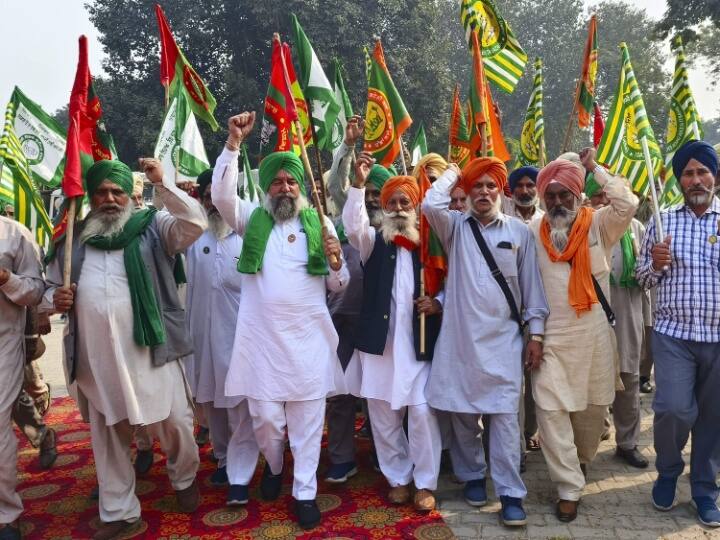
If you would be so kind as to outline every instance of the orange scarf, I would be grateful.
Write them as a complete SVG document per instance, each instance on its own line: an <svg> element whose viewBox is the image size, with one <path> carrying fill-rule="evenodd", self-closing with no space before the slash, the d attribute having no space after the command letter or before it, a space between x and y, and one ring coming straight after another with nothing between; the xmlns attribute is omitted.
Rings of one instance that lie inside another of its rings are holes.
<svg viewBox="0 0 720 540"><path fill-rule="evenodd" d="M590 253L589 246L589 231L592 223L593 209L586 207L581 207L571 229L566 248L562 253L558 253L550 238L550 225L547 217L543 218L540 229L541 240L552 262L565 262L572 261L568 289L569 303L575 309L577 316L586 311L590 311L593 304L599 303L592 281Z"/></svg>

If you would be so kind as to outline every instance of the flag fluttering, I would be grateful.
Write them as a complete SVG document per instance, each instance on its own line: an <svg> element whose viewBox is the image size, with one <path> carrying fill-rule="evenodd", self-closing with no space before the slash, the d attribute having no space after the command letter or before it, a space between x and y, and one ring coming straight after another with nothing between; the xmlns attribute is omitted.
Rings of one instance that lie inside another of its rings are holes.
<svg viewBox="0 0 720 540"><path fill-rule="evenodd" d="M271 62L270 79L266 95L260 137L260 152L262 156L277 151L293 151L292 128L293 119L291 111L295 111L294 100L286 83L283 69L282 46L277 41L273 39Z"/></svg>
<svg viewBox="0 0 720 540"><path fill-rule="evenodd" d="M593 142L596 149L599 145L603 135L605 127L605 122L602 115L602 111L596 101L593 106L594 110L593 135Z"/></svg>
<svg viewBox="0 0 720 540"><path fill-rule="evenodd" d="M460 16L465 32L468 45L472 50L472 34L478 35L488 79L505 92L512 93L523 73L527 60L527 55L518 42L508 24L501 16L492 0L462 0Z"/></svg>
<svg viewBox="0 0 720 540"><path fill-rule="evenodd" d="M166 89L168 97L174 95L180 87L184 90L190 98L188 102L194 114L208 123L215 132L219 126L213 115L216 105L216 101L204 82L188 61L176 42L161 6L156 3L155 10L160 33L161 51L161 83Z"/></svg>
<svg viewBox="0 0 720 540"><path fill-rule="evenodd" d="M421 123L410 144L409 150L411 157L411 165L415 165L424 155L428 153L427 142L426 136L423 123Z"/></svg>
<svg viewBox="0 0 720 540"><path fill-rule="evenodd" d="M334 64L333 89L335 100L340 106L339 111L334 124L330 143L333 150L337 149L343 141L346 126L348 121L353 115L353 110L343 82L341 71L341 66L339 61L335 59Z"/></svg>
<svg viewBox="0 0 720 540"><path fill-rule="evenodd" d="M303 133L303 140L306 147L313 145L313 138L309 107L299 82L294 67L290 47L287 43L283 43L281 48L284 66L287 71L290 94L293 98L288 101L288 112L291 120L298 119L300 123ZM293 148L296 154L300 155L300 149L294 122L292 126L293 142Z"/></svg>
<svg viewBox="0 0 720 540"><path fill-rule="evenodd" d="M423 273L425 289L425 294L431 297L436 296L443 287L448 268L447 259L441 244L431 227L425 216L421 216L420 224L421 246L421 251L420 256L423 267ZM418 180L421 200L423 200L426 192L432 186L424 167L421 167Z"/></svg>
<svg viewBox="0 0 720 540"><path fill-rule="evenodd" d="M390 166L399 154L401 150L401 136L411 124L412 120L406 109L401 97L394 85L386 64L381 42L377 39L371 61L370 79L368 85L368 98L365 121L365 136L364 150L372 154L378 163L386 167Z"/></svg>
<svg viewBox="0 0 720 540"><path fill-rule="evenodd" d="M590 127L593 110L593 105L595 101L595 87L598 65L598 51L597 28L596 16L592 15L589 25L587 42L585 47L583 64L581 76L576 97L577 101L578 119L578 124L581 129L586 129Z"/></svg>
<svg viewBox="0 0 720 540"><path fill-rule="evenodd" d="M682 202L683 196L679 184L679 179L675 178L672 166L672 159L679 147L689 140L701 140L705 137L701 121L689 83L682 40L679 35L674 41L676 58L669 112L665 138L665 184L660 202L662 206L671 206Z"/></svg>
<svg viewBox="0 0 720 540"><path fill-rule="evenodd" d="M449 134L449 152L448 161L456 163L462 168L468 162L471 155L471 141L465 114L460 98L460 90L459 85L456 85L452 100Z"/></svg>
<svg viewBox="0 0 720 540"><path fill-rule="evenodd" d="M646 139L649 151L654 177L659 175L662 165L662 156L647 115L642 96L631 63L627 46L624 42L620 44L622 63L616 93L608 115L605 130L597 150L597 161L610 169L612 173L627 178L631 183L633 191L642 195L648 194L649 176L641 139Z"/></svg>
<svg viewBox="0 0 720 540"><path fill-rule="evenodd" d="M470 127L472 135L473 153L481 155L488 155L488 117L489 113L486 92L487 88L484 68L479 40L477 33L472 33L470 37L472 44L472 77L469 90L468 97L470 116Z"/></svg>
<svg viewBox="0 0 720 540"><path fill-rule="evenodd" d="M249 158L247 146L243 143L241 148L243 160L243 173L242 184L239 188L239 194L240 198L252 201L256 200L260 201L263 197L263 193L257 182L249 162Z"/></svg>
<svg viewBox="0 0 720 540"><path fill-rule="evenodd" d="M540 167L544 165L546 160L544 153L544 132L542 76L542 62L540 58L536 58L534 65L535 73L533 85L527 110L520 137L520 151L518 157L519 162L524 165L529 165Z"/></svg>
<svg viewBox="0 0 720 540"><path fill-rule="evenodd" d="M505 162L510 161L511 157L510 153L507 148L502 130L499 112L497 105L493 100L489 83L486 83L487 87L486 90L489 132L489 151L488 155L496 157Z"/></svg>

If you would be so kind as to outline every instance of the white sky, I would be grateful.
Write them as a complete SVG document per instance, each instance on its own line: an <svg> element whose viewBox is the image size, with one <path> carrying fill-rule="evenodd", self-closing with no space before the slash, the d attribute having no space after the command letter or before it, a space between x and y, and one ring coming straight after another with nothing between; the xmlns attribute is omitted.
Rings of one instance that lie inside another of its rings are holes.
<svg viewBox="0 0 720 540"><path fill-rule="evenodd" d="M2 42L0 49L0 104L3 108L16 84L30 97L51 113L67 103L72 86L77 60L77 38L83 33L89 38L89 55L91 72L95 75L101 74L102 49L97 39L97 31L90 22L83 4L86 0L0 0L0 38ZM699 64L690 73L690 82L702 118L712 118L720 115L720 87L711 92L707 87L702 68ZM633 0L634 4L647 10L651 17L660 19L665 9L665 2L661 0ZM588 5L595 4L595 0L584 0ZM670 63L668 70L673 69Z"/></svg>

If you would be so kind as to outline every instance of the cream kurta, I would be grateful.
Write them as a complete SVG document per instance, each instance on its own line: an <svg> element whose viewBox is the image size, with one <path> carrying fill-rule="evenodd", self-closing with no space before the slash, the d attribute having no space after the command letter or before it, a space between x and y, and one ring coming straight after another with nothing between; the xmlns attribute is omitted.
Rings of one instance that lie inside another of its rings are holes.
<svg viewBox="0 0 720 540"><path fill-rule="evenodd" d="M571 265L567 262L551 262L541 241L539 231L543 219L530 222L530 227L535 236L540 270L550 310L545 326L543 363L532 375L533 395L538 407L547 411L562 410L571 412L585 410L588 404L608 405L613 402L615 394L615 339L600 303L594 304L590 312L577 315L568 300L568 286ZM609 299L609 264L612 248L619 240L629 225L637 207L637 200L621 177L612 177L596 172L596 179L604 188L610 202L609 206L594 212L589 237L592 272Z"/></svg>
<svg viewBox="0 0 720 540"><path fill-rule="evenodd" d="M337 273L330 268L328 276L311 276L307 270L308 254L306 236L298 217L287 222L274 224L267 245L261 270L255 274L242 274L242 295L240 301L237 326L225 391L227 396L241 396L264 401L304 401L324 398L334 391L336 371L341 369L336 350L338 338L326 304L326 290L339 291L348 285L349 276L345 263ZM216 162L211 186L213 202L227 223L239 234L243 234L256 204L237 197L238 153L224 149ZM336 236L332 223L326 217L326 225L331 235Z"/></svg>

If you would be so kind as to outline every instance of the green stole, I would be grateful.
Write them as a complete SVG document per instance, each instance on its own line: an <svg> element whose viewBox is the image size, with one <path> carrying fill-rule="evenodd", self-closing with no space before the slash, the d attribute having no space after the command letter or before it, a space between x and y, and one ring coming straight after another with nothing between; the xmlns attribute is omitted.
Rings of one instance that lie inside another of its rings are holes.
<svg viewBox="0 0 720 540"><path fill-rule="evenodd" d="M133 315L133 336L136 343L141 346L155 346L165 342L165 331L151 279L140 253L140 237L152 222L157 211L154 207L135 211L120 232L111 236L94 236L86 240L86 244L101 250L114 250L123 249L124 262L130 291Z"/></svg>
<svg viewBox="0 0 720 540"><path fill-rule="evenodd" d="M243 239L243 246L237 266L239 272L247 274L256 274L262 267L263 259L270 234L274 225L274 221L270 213L264 207L257 207L251 215ZM322 242L322 229L316 209L306 208L299 212L299 217L307 238L308 259L307 270L310 275L321 276L328 275L328 268Z"/></svg>
<svg viewBox="0 0 720 540"><path fill-rule="evenodd" d="M623 261L623 267L620 279L619 286L625 288L630 288L639 286L635 276L635 271L636 257L633 245L632 234L630 229L628 229L621 238L620 243ZM610 278L610 283L613 285L618 285L611 271Z"/></svg>

